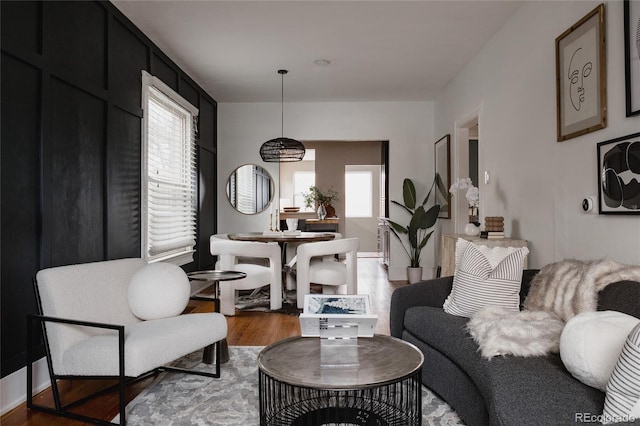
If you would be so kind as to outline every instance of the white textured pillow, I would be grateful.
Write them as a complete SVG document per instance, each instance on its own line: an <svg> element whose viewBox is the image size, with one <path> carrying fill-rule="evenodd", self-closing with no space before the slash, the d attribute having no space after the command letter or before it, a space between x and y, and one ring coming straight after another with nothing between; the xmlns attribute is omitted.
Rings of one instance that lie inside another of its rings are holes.
<svg viewBox="0 0 640 426"><path fill-rule="evenodd" d="M134 274L130 281L128 289L128 301L130 309L136 317L145 320L150 320L177 316L183 312L188 303L190 295L190 287L189 280L185 272L178 266L173 264L160 262L149 264Z"/></svg>
<svg viewBox="0 0 640 426"><path fill-rule="evenodd" d="M503 256L505 248L488 248L463 240L466 244L458 263L454 277L452 291L444 303L443 308L445 312L458 316L471 317L479 310L487 306L498 306L512 312L519 312L520 301L519 294L522 276L524 259L529 252L526 247L518 248L511 248L510 252Z"/></svg>
<svg viewBox="0 0 640 426"><path fill-rule="evenodd" d="M640 419L640 319L638 324L631 332L627 338L606 388L606 396L603 415L603 423L607 423L631 421L635 419Z"/></svg>
<svg viewBox="0 0 640 426"><path fill-rule="evenodd" d="M569 320L564 327L560 341L560 354L565 367L575 378L588 385L604 391L630 331L640 322L638 318L617 311L600 311L598 312L587 312L579 314Z"/></svg>

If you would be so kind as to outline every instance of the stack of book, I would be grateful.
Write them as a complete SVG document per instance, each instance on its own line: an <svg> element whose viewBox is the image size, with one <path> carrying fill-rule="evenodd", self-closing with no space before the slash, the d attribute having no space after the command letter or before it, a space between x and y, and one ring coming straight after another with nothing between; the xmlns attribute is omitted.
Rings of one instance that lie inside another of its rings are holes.
<svg viewBox="0 0 640 426"><path fill-rule="evenodd" d="M504 217L500 216L489 216L485 218L485 230L481 232L480 237L490 239L501 239L505 238L504 227Z"/></svg>

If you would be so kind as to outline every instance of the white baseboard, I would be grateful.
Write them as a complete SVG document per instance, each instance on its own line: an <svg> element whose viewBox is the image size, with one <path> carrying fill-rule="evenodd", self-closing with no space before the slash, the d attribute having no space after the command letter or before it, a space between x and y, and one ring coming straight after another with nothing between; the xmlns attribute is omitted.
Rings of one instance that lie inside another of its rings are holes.
<svg viewBox="0 0 640 426"><path fill-rule="evenodd" d="M27 369L25 367L5 377L0 380L0 416L26 402L27 392ZM33 387L34 393L40 392L50 386L50 380L47 367L46 358L41 358L33 364Z"/></svg>

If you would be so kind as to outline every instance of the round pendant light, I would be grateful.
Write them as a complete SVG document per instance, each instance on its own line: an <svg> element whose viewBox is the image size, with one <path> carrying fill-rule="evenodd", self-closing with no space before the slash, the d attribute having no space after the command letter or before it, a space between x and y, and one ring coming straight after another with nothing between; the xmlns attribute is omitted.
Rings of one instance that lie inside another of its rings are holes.
<svg viewBox="0 0 640 426"><path fill-rule="evenodd" d="M305 147L301 142L294 139L283 137L283 124L284 120L283 116L284 104L284 81L284 75L289 72L286 70L278 70L278 72L281 76L281 128L282 136L277 138L271 139L261 145L260 154L263 161L268 162L292 162L301 161L305 154Z"/></svg>

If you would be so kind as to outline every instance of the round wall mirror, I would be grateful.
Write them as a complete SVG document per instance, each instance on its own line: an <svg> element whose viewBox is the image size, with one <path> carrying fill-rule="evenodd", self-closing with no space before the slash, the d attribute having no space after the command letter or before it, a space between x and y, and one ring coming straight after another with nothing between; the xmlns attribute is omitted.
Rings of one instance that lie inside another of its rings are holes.
<svg viewBox="0 0 640 426"><path fill-rule="evenodd" d="M274 194L274 184L271 175L263 168L259 166L251 164L247 164L239 167L232 172L229 177L227 183L226 191L229 202L238 212L245 214L254 214L259 213L266 209L270 203Z"/></svg>

